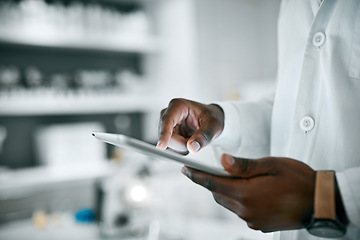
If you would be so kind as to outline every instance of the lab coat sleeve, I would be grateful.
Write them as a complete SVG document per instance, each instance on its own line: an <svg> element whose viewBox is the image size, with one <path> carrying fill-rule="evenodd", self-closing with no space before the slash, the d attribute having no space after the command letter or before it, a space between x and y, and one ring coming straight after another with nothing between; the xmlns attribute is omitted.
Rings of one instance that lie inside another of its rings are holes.
<svg viewBox="0 0 360 240"><path fill-rule="evenodd" d="M346 171L337 172L336 175L337 180L340 191L345 208L351 225L360 228L360 171L360 167L354 167L356 168L351 168L344 170Z"/></svg>
<svg viewBox="0 0 360 240"><path fill-rule="evenodd" d="M224 102L216 103L223 109L225 118L225 123L223 132L221 134L212 144L217 154L227 153L236 156L250 158L257 158L267 156L270 154L270 137L271 115L273 103L273 98L274 94L271 94L258 102L244 102L240 101L234 102Z"/></svg>

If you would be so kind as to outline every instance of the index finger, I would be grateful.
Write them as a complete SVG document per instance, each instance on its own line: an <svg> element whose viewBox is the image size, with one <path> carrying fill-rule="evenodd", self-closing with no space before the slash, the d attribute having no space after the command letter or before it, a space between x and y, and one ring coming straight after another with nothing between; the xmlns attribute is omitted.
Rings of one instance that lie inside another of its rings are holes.
<svg viewBox="0 0 360 240"><path fill-rule="evenodd" d="M174 121L171 120L173 119L168 119L164 121L160 121L159 126L159 140L157 144L157 147L161 149L166 149L170 141L173 131L173 130L176 125Z"/></svg>
<svg viewBox="0 0 360 240"><path fill-rule="evenodd" d="M178 109L169 105L169 107L168 108L163 110L160 117L159 130L159 140L157 144L157 147L161 149L166 149L168 146L174 130L174 129L178 123L179 124L187 117L182 109Z"/></svg>

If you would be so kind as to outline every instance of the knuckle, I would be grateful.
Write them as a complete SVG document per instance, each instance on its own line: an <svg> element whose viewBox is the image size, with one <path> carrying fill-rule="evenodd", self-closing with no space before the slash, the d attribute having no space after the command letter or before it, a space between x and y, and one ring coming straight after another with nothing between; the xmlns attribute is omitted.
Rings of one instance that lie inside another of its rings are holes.
<svg viewBox="0 0 360 240"><path fill-rule="evenodd" d="M215 189L215 185L214 187L213 181L212 181L209 179L204 179L203 183L202 184L205 188L211 191L214 191Z"/></svg>
<svg viewBox="0 0 360 240"><path fill-rule="evenodd" d="M216 203L237 214L238 206L234 200L225 197L220 194L221 195L214 193L213 192L213 196Z"/></svg>
<svg viewBox="0 0 360 240"><path fill-rule="evenodd" d="M213 130L211 129L203 129L194 135L194 139L196 139L196 141L200 143L201 147L203 147L210 143L212 141L213 135Z"/></svg>
<svg viewBox="0 0 360 240"><path fill-rule="evenodd" d="M169 106L172 105L176 105L184 103L185 99L179 98L174 98L170 101Z"/></svg>
<svg viewBox="0 0 360 240"><path fill-rule="evenodd" d="M251 222L247 222L248 227L254 230L261 230L261 226L255 223Z"/></svg>
<svg viewBox="0 0 360 240"><path fill-rule="evenodd" d="M256 168L257 162L256 160L248 159L241 159L241 161L238 161L236 165L237 165L237 167L241 172L242 173L246 175L251 173L252 170Z"/></svg>
<svg viewBox="0 0 360 240"><path fill-rule="evenodd" d="M212 140L213 133L213 129L208 129L204 131L201 135L203 136L204 140L204 142L208 143L209 142Z"/></svg>
<svg viewBox="0 0 360 240"><path fill-rule="evenodd" d="M250 160L246 159L242 159L241 163L239 164L238 165L240 169L241 172L244 173L248 173L248 172L250 168Z"/></svg>

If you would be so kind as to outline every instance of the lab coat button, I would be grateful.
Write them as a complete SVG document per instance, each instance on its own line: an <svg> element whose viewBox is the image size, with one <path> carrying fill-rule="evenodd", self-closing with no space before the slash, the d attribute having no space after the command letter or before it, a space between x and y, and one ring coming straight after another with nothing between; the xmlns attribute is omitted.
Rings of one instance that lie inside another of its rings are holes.
<svg viewBox="0 0 360 240"><path fill-rule="evenodd" d="M308 116L307 116L303 118L302 118L300 122L300 126L302 130L306 133L309 131L310 131L314 128L315 124L315 123L314 119Z"/></svg>
<svg viewBox="0 0 360 240"><path fill-rule="evenodd" d="M322 47L320 46L324 45L326 38L325 34L322 32L318 32L314 35L313 40L313 45L317 47Z"/></svg>

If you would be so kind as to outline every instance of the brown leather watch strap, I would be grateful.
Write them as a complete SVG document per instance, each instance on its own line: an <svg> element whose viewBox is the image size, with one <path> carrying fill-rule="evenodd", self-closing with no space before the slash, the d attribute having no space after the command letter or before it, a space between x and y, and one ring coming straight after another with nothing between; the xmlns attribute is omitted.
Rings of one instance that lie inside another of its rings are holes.
<svg viewBox="0 0 360 240"><path fill-rule="evenodd" d="M314 217L317 219L331 219L336 220L336 211L335 188L335 173L332 171L317 171L316 174L315 190L314 205Z"/></svg>

